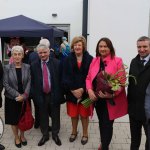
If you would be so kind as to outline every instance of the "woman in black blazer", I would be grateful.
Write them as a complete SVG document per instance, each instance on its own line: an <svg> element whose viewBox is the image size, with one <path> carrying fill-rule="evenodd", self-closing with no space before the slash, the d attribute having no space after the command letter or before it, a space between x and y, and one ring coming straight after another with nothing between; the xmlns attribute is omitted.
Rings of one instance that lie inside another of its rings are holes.
<svg viewBox="0 0 150 150"><path fill-rule="evenodd" d="M84 108L82 104L81 105L81 101L88 97L87 96L85 84L85 80L88 72L89 66L92 60L92 56L86 51L86 41L84 37L80 36L76 37L72 40L72 42L71 47L72 51L70 55L64 59L63 68L62 82L66 96L67 104L67 112L70 117L71 117L72 125L72 131L69 141L72 142L76 139L77 135L77 128L79 117L80 115L83 129L83 135L81 141L81 142L83 145L87 143L88 141L88 120L90 113L90 108Z"/></svg>

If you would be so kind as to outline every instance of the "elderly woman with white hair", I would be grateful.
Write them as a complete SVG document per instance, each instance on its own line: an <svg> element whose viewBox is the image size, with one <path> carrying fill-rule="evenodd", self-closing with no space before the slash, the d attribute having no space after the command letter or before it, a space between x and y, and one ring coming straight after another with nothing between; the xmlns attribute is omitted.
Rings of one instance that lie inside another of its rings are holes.
<svg viewBox="0 0 150 150"><path fill-rule="evenodd" d="M4 68L3 84L5 89L5 94L4 92L5 98L5 123L11 125L12 130L14 135L14 140L16 147L21 148L21 145L27 145L27 141L24 135L24 132L22 131L21 130L19 135L19 130L17 125L19 120L22 108L22 104L28 97L30 89L30 84L31 80L30 73L30 66L27 64L22 63L22 60L24 56L24 51L22 47L20 46L13 46L11 54L13 59L13 63L11 64L5 65Z"/></svg>

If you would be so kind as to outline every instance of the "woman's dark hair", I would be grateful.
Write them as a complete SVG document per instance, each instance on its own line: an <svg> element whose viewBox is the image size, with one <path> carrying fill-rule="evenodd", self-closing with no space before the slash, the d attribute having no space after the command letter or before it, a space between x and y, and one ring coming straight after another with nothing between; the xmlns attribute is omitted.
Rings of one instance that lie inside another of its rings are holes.
<svg viewBox="0 0 150 150"><path fill-rule="evenodd" d="M115 55L115 50L111 41L111 40L105 37L104 37L100 39L97 44L96 49L96 57L99 56L101 56L99 52L99 43L102 41L106 42L107 47L110 49L111 58L113 58Z"/></svg>

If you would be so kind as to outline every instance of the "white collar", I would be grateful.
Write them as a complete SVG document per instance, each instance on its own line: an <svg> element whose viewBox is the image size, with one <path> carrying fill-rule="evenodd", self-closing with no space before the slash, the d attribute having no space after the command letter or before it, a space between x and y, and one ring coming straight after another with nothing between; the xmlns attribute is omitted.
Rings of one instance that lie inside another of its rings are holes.
<svg viewBox="0 0 150 150"><path fill-rule="evenodd" d="M49 58L45 61L41 61L42 65L44 62L46 62L46 64L49 62Z"/></svg>
<svg viewBox="0 0 150 150"><path fill-rule="evenodd" d="M150 54L144 58L141 58L140 56L140 60L146 60L144 61L148 62L150 58Z"/></svg>

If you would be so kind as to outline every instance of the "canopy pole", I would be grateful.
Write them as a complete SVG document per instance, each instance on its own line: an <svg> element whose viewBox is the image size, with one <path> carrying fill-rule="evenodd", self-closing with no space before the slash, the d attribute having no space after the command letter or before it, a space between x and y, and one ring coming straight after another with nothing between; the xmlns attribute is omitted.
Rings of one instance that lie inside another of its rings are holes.
<svg viewBox="0 0 150 150"><path fill-rule="evenodd" d="M2 48L1 41L1 37L0 39L0 59L2 62Z"/></svg>

